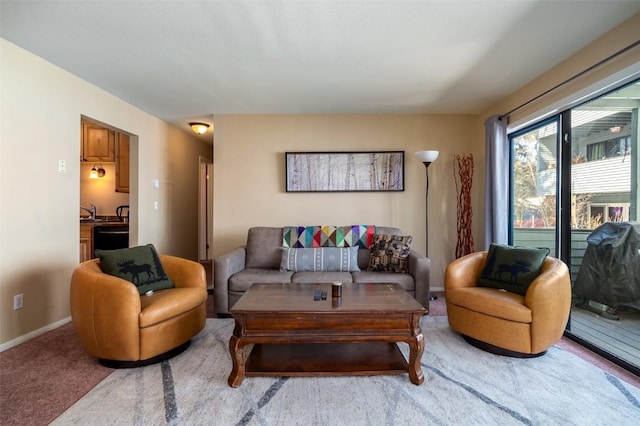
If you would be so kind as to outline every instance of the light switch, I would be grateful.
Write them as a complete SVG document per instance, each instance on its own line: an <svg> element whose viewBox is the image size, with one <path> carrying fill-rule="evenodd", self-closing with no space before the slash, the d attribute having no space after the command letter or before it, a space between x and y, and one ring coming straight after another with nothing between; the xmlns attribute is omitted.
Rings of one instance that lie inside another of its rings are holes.
<svg viewBox="0 0 640 426"><path fill-rule="evenodd" d="M159 209L159 203L158 201L154 201L154 209L157 210Z"/></svg>
<svg viewBox="0 0 640 426"><path fill-rule="evenodd" d="M160 187L160 184L159 179L154 179L153 182L153 188L157 188L156 189Z"/></svg>

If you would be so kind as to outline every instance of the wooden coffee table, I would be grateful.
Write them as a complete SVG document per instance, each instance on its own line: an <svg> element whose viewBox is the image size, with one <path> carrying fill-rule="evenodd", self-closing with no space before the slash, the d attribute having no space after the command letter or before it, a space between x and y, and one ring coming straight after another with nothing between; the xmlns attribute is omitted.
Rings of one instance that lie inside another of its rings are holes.
<svg viewBox="0 0 640 426"><path fill-rule="evenodd" d="M420 364L424 348L424 339L418 320L428 311L397 284L367 283L344 283L341 298L331 298L331 284L258 284L250 287L229 312L235 320L235 327L229 345L233 366L228 382L231 387L239 387L245 376L327 376L401 374L407 372L412 383L419 385L425 380ZM409 347L409 359L407 363L396 342L406 342ZM317 288L327 293L327 299L314 301L314 292Z"/></svg>

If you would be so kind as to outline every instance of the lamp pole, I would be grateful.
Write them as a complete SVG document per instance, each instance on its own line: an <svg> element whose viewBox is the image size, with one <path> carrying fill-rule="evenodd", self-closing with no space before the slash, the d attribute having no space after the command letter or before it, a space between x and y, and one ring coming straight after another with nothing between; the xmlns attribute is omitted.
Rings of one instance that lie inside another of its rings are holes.
<svg viewBox="0 0 640 426"><path fill-rule="evenodd" d="M437 159L439 155L439 151L435 150L427 150L425 151L419 151L415 153L416 158L420 161L425 165L426 173L426 180L425 203L425 255L428 259L429 256L428 251L429 243L428 236L429 232L428 219L428 199L429 183L428 168L431 163ZM428 299L432 301L437 299L437 296L429 295Z"/></svg>
<svg viewBox="0 0 640 426"><path fill-rule="evenodd" d="M428 249L429 245L428 237L429 233L428 216L428 201L429 183L428 168L431 162L422 162L425 166L426 174L426 180L425 203L425 240L426 244L425 251L425 257L429 257Z"/></svg>
<svg viewBox="0 0 640 426"><path fill-rule="evenodd" d="M429 232L428 219L428 199L429 183L428 168L430 164L438 158L439 152L440 151L429 150L425 151L419 151L415 153L416 158L421 161L425 165L426 173L426 181L425 204L425 256L429 258L428 249L429 244L428 237Z"/></svg>

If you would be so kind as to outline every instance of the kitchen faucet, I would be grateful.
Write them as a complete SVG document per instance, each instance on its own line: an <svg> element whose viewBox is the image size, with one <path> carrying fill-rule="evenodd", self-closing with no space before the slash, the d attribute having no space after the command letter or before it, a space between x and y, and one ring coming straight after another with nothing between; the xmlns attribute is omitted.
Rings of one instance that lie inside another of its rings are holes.
<svg viewBox="0 0 640 426"><path fill-rule="evenodd" d="M79 208L86 211L91 214L90 215L91 220L95 220L96 218L96 207L94 204L90 204L90 209L88 209L82 206Z"/></svg>

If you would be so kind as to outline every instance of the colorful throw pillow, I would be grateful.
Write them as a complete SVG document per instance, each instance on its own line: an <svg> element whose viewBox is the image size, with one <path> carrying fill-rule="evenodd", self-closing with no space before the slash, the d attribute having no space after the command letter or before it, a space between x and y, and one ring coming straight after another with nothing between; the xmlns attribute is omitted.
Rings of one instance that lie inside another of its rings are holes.
<svg viewBox="0 0 640 426"><path fill-rule="evenodd" d="M283 247L300 248L325 247L356 247L368 249L371 245L372 238L375 233L376 227L372 225L330 226L287 226L283 227Z"/></svg>
<svg viewBox="0 0 640 426"><path fill-rule="evenodd" d="M369 271L387 272L408 273L408 261L412 236L387 235L383 234L375 234L373 238L368 268Z"/></svg>
<svg viewBox="0 0 640 426"><path fill-rule="evenodd" d="M360 272L357 261L358 255L358 247L338 248L332 247L330 248L283 248L280 269L282 271L323 271L321 272L333 271Z"/></svg>
<svg viewBox="0 0 640 426"><path fill-rule="evenodd" d="M547 248L537 248L521 247L495 244L491 244L487 256L487 261L478 281L479 286L503 289L518 294L525 295L530 284L539 274L543 263L546 257L551 251Z"/></svg>
<svg viewBox="0 0 640 426"><path fill-rule="evenodd" d="M137 288L141 295L150 291L173 288L174 284L166 274L163 268L155 248L151 243L147 245L122 249L97 251L100 261L100 266L103 272L123 279L133 283Z"/></svg>

